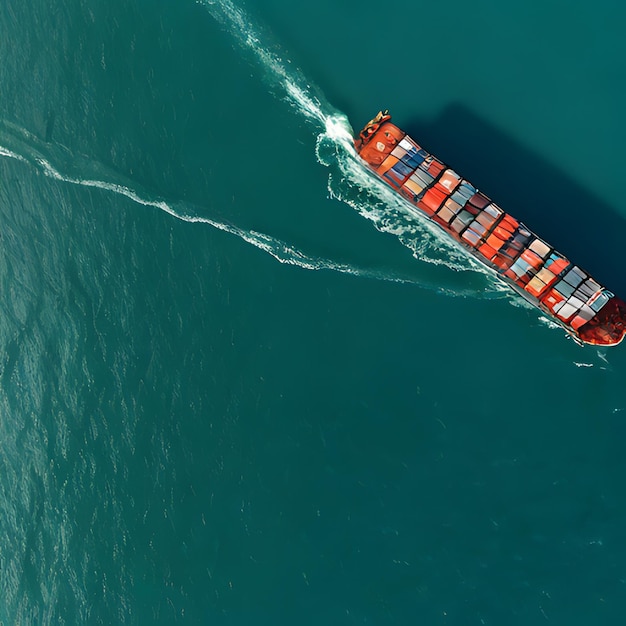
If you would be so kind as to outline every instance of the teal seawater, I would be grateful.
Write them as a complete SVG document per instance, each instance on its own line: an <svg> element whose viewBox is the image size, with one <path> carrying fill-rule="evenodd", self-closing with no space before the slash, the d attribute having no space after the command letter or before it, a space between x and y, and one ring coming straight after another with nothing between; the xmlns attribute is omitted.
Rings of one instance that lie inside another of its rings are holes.
<svg viewBox="0 0 626 626"><path fill-rule="evenodd" d="M357 164L349 147L349 133L387 106L400 126L615 291L626 296L623 268L626 213L622 183L626 132L624 5L609 0L415 3L334 2L147 0L3 0L0 14L0 622L13 625L135 625L416 624L435 625L622 624L626 606L626 389L626 349L581 348L502 288L430 229L408 217L397 202Z"/></svg>

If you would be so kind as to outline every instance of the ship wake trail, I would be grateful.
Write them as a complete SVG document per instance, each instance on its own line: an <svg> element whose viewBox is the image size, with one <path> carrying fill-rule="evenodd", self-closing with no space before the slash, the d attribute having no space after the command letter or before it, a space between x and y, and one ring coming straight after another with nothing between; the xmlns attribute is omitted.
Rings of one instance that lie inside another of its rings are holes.
<svg viewBox="0 0 626 626"><path fill-rule="evenodd" d="M241 48L254 58L265 72L265 78L270 84L279 88L286 99L294 106L295 110L317 125L326 126L329 119L339 114L327 102L319 90L306 79L302 72L292 66L291 61L282 55L278 46L267 43L270 37L253 24L248 14L228 0L196 0L198 4L206 8L213 18L233 36ZM344 120L347 125L346 116L341 116Z"/></svg>
<svg viewBox="0 0 626 626"><path fill-rule="evenodd" d="M296 266L310 270L329 270L377 280L420 285L415 279L373 269L367 269L305 253L279 239L258 231L245 229L222 219L215 219L202 214L205 210L186 202L156 197L129 180L121 180L119 175L107 171L104 166L91 162L79 162L59 146L55 147L56 157L49 155L50 148L25 130L5 122L0 122L0 157L12 159L31 166L49 178L76 186L95 188L122 196L139 205L160 210L181 221L193 224L204 224L236 236L269 254L281 263ZM99 177L84 176L85 171L98 171Z"/></svg>
<svg viewBox="0 0 626 626"><path fill-rule="evenodd" d="M318 162L329 168L328 188L330 196L346 203L372 222L380 231L393 234L412 251L417 260L425 263L443 265L457 271L485 272L484 270L425 221L410 216L403 202L364 167L353 146L353 133L346 116L332 107L317 88L280 52L280 47L268 45L269 38L253 25L248 15L229 0L196 0L232 35L243 50L252 56L264 71L264 78L298 114L311 123L316 141L316 154ZM236 236L273 256L279 262L313 270L326 269L379 280L414 284L426 289L454 297L502 297L507 295L497 280L485 280L479 289L448 288L418 277L359 267L308 254L283 241L268 234L242 228L225 220L206 216L206 208L156 196L94 162L80 161L60 147L46 144L24 130L7 122L0 121L0 156L27 163L50 178L87 188L97 188L123 196L137 204L158 209L181 221L204 224Z"/></svg>
<svg viewBox="0 0 626 626"><path fill-rule="evenodd" d="M411 250L417 260L424 263L446 266L455 271L469 271L488 275L480 297L500 297L506 292L491 274L432 225L423 220L416 219L409 214L405 202L367 170L358 156L353 144L353 131L346 116L327 102L323 95L288 58L278 45L272 43L270 35L262 31L242 8L235 6L231 0L196 0L236 41L244 53L258 63L263 71L263 78L296 112L312 124L316 136L316 154L318 162L329 168L328 188L330 196L350 206L373 223L378 230L392 234ZM458 295L480 295L474 291Z"/></svg>

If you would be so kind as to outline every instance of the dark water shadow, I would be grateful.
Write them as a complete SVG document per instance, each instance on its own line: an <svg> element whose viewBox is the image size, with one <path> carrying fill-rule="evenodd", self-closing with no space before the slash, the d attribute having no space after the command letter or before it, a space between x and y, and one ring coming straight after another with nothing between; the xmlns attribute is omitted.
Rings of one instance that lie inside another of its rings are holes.
<svg viewBox="0 0 626 626"><path fill-rule="evenodd" d="M562 171L463 105L455 104L448 106L436 120L413 119L403 128L420 144L469 180L505 210L522 221L537 234L611 290L626 299L626 277L622 271L626 238L626 220L618 214L605 202L583 187L570 175ZM581 148L581 168L590 156Z"/></svg>

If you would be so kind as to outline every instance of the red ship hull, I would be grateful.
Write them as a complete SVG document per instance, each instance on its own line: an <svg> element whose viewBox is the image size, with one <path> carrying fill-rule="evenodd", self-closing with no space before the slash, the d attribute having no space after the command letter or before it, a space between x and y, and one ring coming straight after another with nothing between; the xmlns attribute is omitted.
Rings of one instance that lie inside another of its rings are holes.
<svg viewBox="0 0 626 626"><path fill-rule="evenodd" d="M483 264L493 269L504 282L560 325L579 342L595 345L612 346L620 343L626 333L626 304L509 214L504 211L470 183L422 148L404 132L392 123L387 112L381 112L366 125L355 142L357 151L366 164L385 182L402 196L423 215L436 224L464 247Z"/></svg>

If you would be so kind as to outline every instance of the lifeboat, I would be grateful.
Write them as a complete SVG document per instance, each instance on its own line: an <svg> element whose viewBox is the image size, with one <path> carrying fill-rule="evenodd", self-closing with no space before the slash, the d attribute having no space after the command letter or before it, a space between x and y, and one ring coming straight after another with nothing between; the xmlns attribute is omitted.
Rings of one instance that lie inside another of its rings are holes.
<svg viewBox="0 0 626 626"><path fill-rule="evenodd" d="M392 122L388 111L382 111L361 130L355 141L356 150L370 169L408 202L415 212L435 223L483 264L496 272L498 277L559 325L579 343L611 347L620 343L626 333L626 303L598 283L586 272L577 266L483 194L469 182L425 150Z"/></svg>

